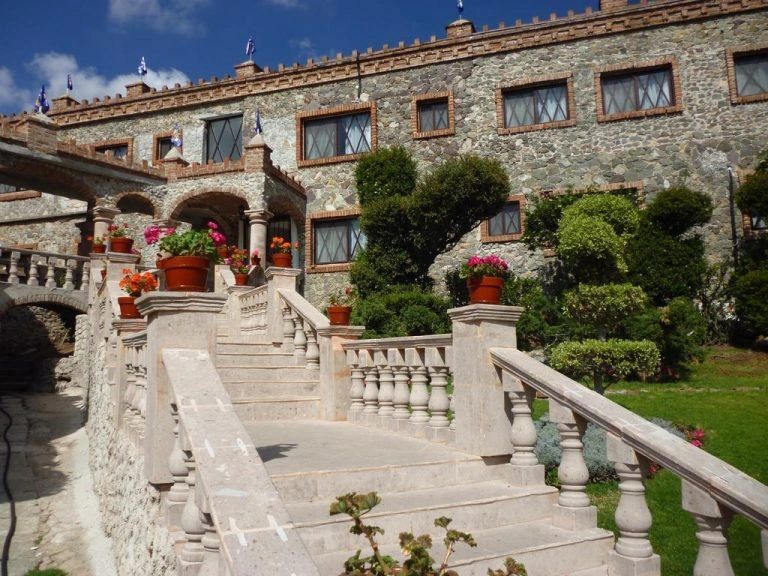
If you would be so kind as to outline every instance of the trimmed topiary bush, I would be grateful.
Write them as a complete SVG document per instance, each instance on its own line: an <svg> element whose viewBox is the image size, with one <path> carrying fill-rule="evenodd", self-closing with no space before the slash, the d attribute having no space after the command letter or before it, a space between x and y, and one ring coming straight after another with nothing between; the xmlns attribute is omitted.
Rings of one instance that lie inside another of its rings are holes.
<svg viewBox="0 0 768 576"><path fill-rule="evenodd" d="M578 200L579 196L571 193L543 199L535 199L533 203L533 209L526 215L525 230L522 240L530 250L541 248L557 248L558 244L557 232L563 211Z"/></svg>
<svg viewBox="0 0 768 576"><path fill-rule="evenodd" d="M611 225L597 218L581 214L562 223L557 233L559 242L558 253L565 265L569 267L577 278L582 281L598 281L602 279L608 279L618 276L626 271L626 264L623 253L624 249L624 242L615 231Z"/></svg>
<svg viewBox="0 0 768 576"><path fill-rule="evenodd" d="M372 153L363 155L358 161L355 172L359 202L365 204L384 198L390 198L410 195L415 188L417 180L417 169L416 164L409 152L401 146L397 146L389 148L384 148Z"/></svg>
<svg viewBox="0 0 768 576"><path fill-rule="evenodd" d="M610 284L600 285L580 284L577 288L566 293L565 298L565 305L568 315L581 324L586 324L594 329L601 338L605 338L611 334L615 334L622 325L625 319L643 309L647 302L647 298L641 287L626 284Z"/></svg>
<svg viewBox="0 0 768 576"><path fill-rule="evenodd" d="M432 293L415 287L396 287L385 292L374 294L359 301L353 310L351 320L353 325L366 325L366 330L362 338L377 338L410 336L447 333L451 331L451 324L447 314L449 301Z"/></svg>
<svg viewBox="0 0 768 576"><path fill-rule="evenodd" d="M768 269L748 271L734 280L732 290L735 300L736 313L746 332L751 336L763 336L768 335Z"/></svg>
<svg viewBox="0 0 768 576"><path fill-rule="evenodd" d="M709 221L713 212L713 205L712 200L707 194L684 187L674 187L660 192L648 206L644 215L647 222L651 225L673 236L678 236L696 226L702 225Z"/></svg>
<svg viewBox="0 0 768 576"><path fill-rule="evenodd" d="M583 216L595 218L610 225L618 236L624 236L633 234L637 231L640 221L639 212L634 204L626 198L619 196L607 194L595 194L585 196L563 211L560 223L561 227L567 226L570 222Z"/></svg>
<svg viewBox="0 0 768 576"><path fill-rule="evenodd" d="M768 216L768 172L756 172L746 177L745 181L738 189L735 194L735 199L737 204L740 209L753 215L756 214L763 216Z"/></svg>

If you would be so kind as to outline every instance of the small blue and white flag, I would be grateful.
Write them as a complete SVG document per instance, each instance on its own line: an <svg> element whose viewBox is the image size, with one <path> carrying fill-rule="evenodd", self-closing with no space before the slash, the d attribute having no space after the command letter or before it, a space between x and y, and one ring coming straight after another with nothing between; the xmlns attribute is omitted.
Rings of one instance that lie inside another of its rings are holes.
<svg viewBox="0 0 768 576"><path fill-rule="evenodd" d="M49 103L46 96L44 84L42 84L40 92L35 103L35 112L43 114L47 113L50 108Z"/></svg>
<svg viewBox="0 0 768 576"><path fill-rule="evenodd" d="M138 74L142 77L146 75L148 71L144 57L142 57L140 63L138 67Z"/></svg>
<svg viewBox="0 0 768 576"><path fill-rule="evenodd" d="M458 0L457 7L460 17L463 14L464 8L463 0Z"/></svg>
<svg viewBox="0 0 768 576"><path fill-rule="evenodd" d="M172 132L170 140L172 145L176 148L181 148L183 144L180 127L176 123Z"/></svg>
<svg viewBox="0 0 768 576"><path fill-rule="evenodd" d="M68 92L72 90L73 88L73 83L72 79L71 74L68 74L67 77L67 90Z"/></svg>
<svg viewBox="0 0 768 576"><path fill-rule="evenodd" d="M254 53L255 51L255 45L252 37L249 37L249 39L247 43L245 53L249 58L249 60Z"/></svg>
<svg viewBox="0 0 768 576"><path fill-rule="evenodd" d="M252 130L253 134L256 135L263 133L263 130L260 118L260 113L258 108L256 111L255 122L254 126Z"/></svg>

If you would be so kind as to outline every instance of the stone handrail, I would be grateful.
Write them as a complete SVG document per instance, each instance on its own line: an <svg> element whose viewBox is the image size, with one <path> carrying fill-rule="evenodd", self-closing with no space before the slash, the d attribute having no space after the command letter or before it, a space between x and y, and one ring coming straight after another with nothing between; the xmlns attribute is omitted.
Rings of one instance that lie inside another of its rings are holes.
<svg viewBox="0 0 768 576"><path fill-rule="evenodd" d="M50 289L55 288L62 288L68 290L88 290L90 271L90 258L67 254L60 254L42 251L18 249L0 246L0 264L4 269L0 273L7 275L7 282L13 284L21 284L21 279L26 279L24 284L30 286L43 286ZM56 277L56 268L64 270L64 278L60 287ZM41 278L41 269L45 269L45 275Z"/></svg>
<svg viewBox="0 0 768 576"><path fill-rule="evenodd" d="M309 576L319 576L319 572L291 521L287 510L272 482L249 434L237 417L228 395L207 352L203 350L163 349L162 356L170 386L170 408L174 421L174 447L168 460L173 482L167 497L167 517L170 523L177 519L183 534L177 565L179 574L198 574L230 576L272 576L277 574Z"/></svg>
<svg viewBox="0 0 768 576"><path fill-rule="evenodd" d="M319 369L321 355L318 341L319 337L318 330L327 329L330 325L329 320L299 294L293 290L287 289L277 289L281 305L283 344L288 348L292 348L298 363L304 363L308 369Z"/></svg>
<svg viewBox="0 0 768 576"><path fill-rule="evenodd" d="M453 395L449 396L447 392L449 373L453 363L452 352L452 334L363 340L342 344L351 374L349 421L382 428L441 442L452 442L455 438L454 426L448 416L454 412Z"/></svg>
<svg viewBox="0 0 768 576"><path fill-rule="evenodd" d="M693 515L698 527L699 553L694 573L698 576L720 576L733 574L727 550L727 530L734 512L748 518L763 530L763 557L768 562L768 487L733 467L525 354L514 348L490 348L492 362L502 371L502 387L510 396L514 421L512 426L513 464L532 467L538 465L534 452L536 432L531 415L532 402L538 390L549 398L551 421L556 422L562 438L563 455L559 470L561 489L555 519L578 527L580 518L592 516L590 503L585 491L588 475L583 456L582 436L588 421L607 431L609 460L615 463L621 497L615 514L619 535L611 561L614 566L634 566L636 571L619 573L658 573L658 556L654 556L648 536L652 518L644 497L644 480L649 462L656 462L682 479L683 490L682 507Z"/></svg>

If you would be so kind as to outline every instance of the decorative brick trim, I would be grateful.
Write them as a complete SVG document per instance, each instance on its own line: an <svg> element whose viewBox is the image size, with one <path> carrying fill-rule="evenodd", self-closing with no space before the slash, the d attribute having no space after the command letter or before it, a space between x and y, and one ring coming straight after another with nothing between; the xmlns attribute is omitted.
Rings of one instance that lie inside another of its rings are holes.
<svg viewBox="0 0 768 576"><path fill-rule="evenodd" d="M409 46L382 49L321 62L308 61L306 65L289 67L280 64L275 72L268 69L247 78L203 81L167 90L150 89L150 93L132 98L116 97L104 102L83 102L65 110L48 112L60 126L88 123L116 117L147 115L166 109L176 110L230 100L241 100L247 96L277 92L300 87L304 88L400 70L417 68L428 64L441 63L511 52L592 38L611 36L663 26L669 26L766 9L765 0L670 0L666 2L642 3L614 13L594 12L588 7L583 14L570 15L550 21L516 25L462 37L424 42L415 41Z"/></svg>
<svg viewBox="0 0 768 576"><path fill-rule="evenodd" d="M573 74L569 72L534 77L526 77L499 87L496 90L497 131L499 135L509 135L541 130L571 127L577 125L575 97L573 82ZM535 88L550 85L562 84L565 80L567 98L568 116L566 120L512 127L505 127L505 121L504 94L511 91Z"/></svg>
<svg viewBox="0 0 768 576"><path fill-rule="evenodd" d="M455 134L455 105L453 91L443 91L441 92L432 92L414 96L411 103L411 129L413 139L427 139L447 136L451 136ZM441 102L444 101L447 103L448 111L448 120L449 124L448 128L423 132L419 130L419 105L423 103Z"/></svg>
<svg viewBox="0 0 768 576"><path fill-rule="evenodd" d="M127 152L125 160L114 158L113 156L110 158L124 162L129 165L133 163L133 138L126 138L124 139L112 139L98 142L90 145L94 152L100 154L103 150L123 146L127 146ZM105 153L104 156L108 156Z"/></svg>
<svg viewBox="0 0 768 576"><path fill-rule="evenodd" d="M754 44L730 48L726 50L726 65L730 96L730 100L733 105L739 105L765 101L768 101L768 92L746 96L739 96L737 86L735 70L735 59L741 56L749 56L764 53L768 54L768 43L762 44Z"/></svg>
<svg viewBox="0 0 768 576"><path fill-rule="evenodd" d="M153 136L152 152L153 164L158 165L162 159L158 153L158 144L161 139L169 139L174 135L173 131L165 131L163 132L155 133ZM179 135L183 143L183 132L180 128ZM183 145L180 150L183 154Z"/></svg>
<svg viewBox="0 0 768 576"><path fill-rule="evenodd" d="M352 262L330 264L315 265L314 261L314 223L318 221L329 220L339 220L346 219L361 215L361 210L359 206L333 211L327 211L317 212L309 215L305 221L305 272L308 274L342 272L346 272L350 270Z"/></svg>
<svg viewBox="0 0 768 576"><path fill-rule="evenodd" d="M40 197L42 196L42 193L38 191L28 190L23 190L12 192L0 193L0 202L6 202L30 199Z"/></svg>
<svg viewBox="0 0 768 576"><path fill-rule="evenodd" d="M515 202L519 203L520 211L520 232L516 234L491 235L489 231L490 225L490 219L483 220L480 227L481 239L481 243L497 243L517 241L521 240L525 230L525 211L526 199L524 195L520 194L508 196L506 203L509 204Z"/></svg>
<svg viewBox="0 0 768 576"><path fill-rule="evenodd" d="M597 122L608 122L680 113L683 109L682 87L679 72L678 58L670 57L649 61L630 63L621 63L598 68L594 75ZM639 110L608 115L604 113L604 106L602 88L602 80L603 76L621 75L647 71L664 68L670 68L672 77L672 95L674 104L670 106L644 110Z"/></svg>
<svg viewBox="0 0 768 576"><path fill-rule="evenodd" d="M193 163L179 170L175 176L176 180L191 178L203 177L233 172L241 172L245 170L243 157L233 161L228 158L220 162L207 164Z"/></svg>
<svg viewBox="0 0 768 576"><path fill-rule="evenodd" d="M304 156L304 121L330 117L351 115L366 111L370 112L371 136L370 148L372 152L377 149L378 138L377 115L377 109L375 100L370 102L348 104L297 113L296 118L296 154L297 166L301 168L356 161L360 158L363 154L353 154L306 160Z"/></svg>

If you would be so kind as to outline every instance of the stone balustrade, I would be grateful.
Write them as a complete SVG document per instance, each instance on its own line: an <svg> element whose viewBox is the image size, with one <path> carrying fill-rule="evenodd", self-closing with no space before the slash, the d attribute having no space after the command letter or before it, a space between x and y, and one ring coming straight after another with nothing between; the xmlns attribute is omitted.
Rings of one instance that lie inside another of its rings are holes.
<svg viewBox="0 0 768 576"><path fill-rule="evenodd" d="M122 339L123 351L122 355L123 373L121 380L124 384L123 393L118 395L116 402L123 427L136 446L140 445L144 437L146 417L147 395L147 342L146 323L142 320L134 320L132 321L121 321L122 326L117 329L144 328L141 332L125 335Z"/></svg>
<svg viewBox="0 0 768 576"><path fill-rule="evenodd" d="M286 289L279 289L281 322L282 330L282 344L285 349L292 349L297 363L305 365L308 370L320 370L320 352L318 330L330 327L330 321L313 306L294 290Z"/></svg>
<svg viewBox="0 0 768 576"><path fill-rule="evenodd" d="M441 335L382 339L351 342L343 345L351 375L349 421L369 426L378 426L386 429L441 442L451 442L454 438L452 395L448 391L453 361L452 334Z"/></svg>
<svg viewBox="0 0 768 576"><path fill-rule="evenodd" d="M11 248L0 246L0 276L5 276L5 281L11 284L22 284L27 286L40 287L51 289L60 288L66 290L88 290L90 271L90 258L67 254L59 254L40 251Z"/></svg>
<svg viewBox="0 0 768 576"><path fill-rule="evenodd" d="M250 289L246 292L239 292L235 298L236 304L233 303L233 313L236 309L237 316L233 317L233 321L238 328L241 335L247 336L251 336L258 340L260 334L265 334L267 325L267 286L264 285L259 287Z"/></svg>
<svg viewBox="0 0 768 576"><path fill-rule="evenodd" d="M537 391L549 398L550 420L557 423L563 454L558 472L561 488L559 500L554 512L555 523L569 529L594 526L596 513L586 493L588 474L584 459L582 438L588 421L607 431L608 459L614 463L619 479L620 499L615 514L619 536L609 558L609 575L617 576L642 574L652 576L661 574L659 556L654 554L648 535L652 522L651 514L646 503L644 482L650 461L657 463L682 479L682 508L692 514L697 526L698 556L694 571L695 576L724 576L733 575L727 548L727 530L733 516L739 514L761 527L764 561L768 564L768 487L753 479L724 462L541 363L515 348L490 348L494 364L502 372L501 383L512 405L512 463L517 468L539 466L534 451L537 436L531 415L532 404Z"/></svg>

